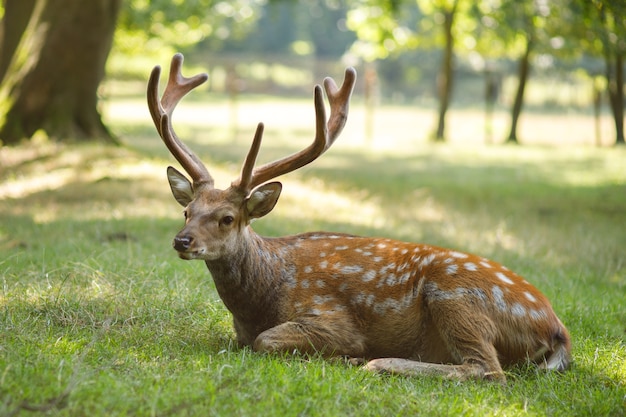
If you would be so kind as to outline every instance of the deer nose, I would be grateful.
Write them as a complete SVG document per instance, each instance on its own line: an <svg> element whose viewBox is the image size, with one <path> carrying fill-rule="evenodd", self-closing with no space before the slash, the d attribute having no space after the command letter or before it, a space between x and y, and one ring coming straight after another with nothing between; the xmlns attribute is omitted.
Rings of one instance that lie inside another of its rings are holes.
<svg viewBox="0 0 626 417"><path fill-rule="evenodd" d="M173 245L174 249L180 252L184 252L188 250L191 245L191 244L193 240L194 239L187 235L183 236L176 236L173 241Z"/></svg>

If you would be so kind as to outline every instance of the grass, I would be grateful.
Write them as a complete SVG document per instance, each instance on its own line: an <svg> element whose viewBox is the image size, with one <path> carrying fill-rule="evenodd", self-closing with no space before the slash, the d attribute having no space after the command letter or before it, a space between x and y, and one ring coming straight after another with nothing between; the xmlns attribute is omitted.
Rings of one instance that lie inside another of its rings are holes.
<svg viewBox="0 0 626 417"><path fill-rule="evenodd" d="M91 144L67 147L49 144L0 150L0 415L28 415L32 410L51 415L112 415L157 416L184 415L290 416L401 415L541 415L618 416L626 414L626 152L621 149L578 147L431 145L400 135L397 144L379 140L364 147L348 127L345 140L314 164L284 178L284 193L274 212L254 225L260 234L279 235L321 229L426 242L473 252L500 261L528 278L548 296L573 336L574 366L564 374L545 374L529 366L510 369L506 388L483 382L456 383L435 378L406 378L368 374L358 368L314 358L263 355L236 348L230 319L203 264L178 260L169 243L182 224L182 212L167 188L164 167L172 162L144 116L114 109L130 103L116 102L107 111L129 147L115 148ZM241 104L242 118L234 146L229 140L228 124L191 123L181 105L178 131L207 162L219 185L225 186L236 175L255 121L248 123L247 102ZM278 122L269 123L261 158L267 160L305 144L311 136L306 114L295 113L284 130L274 130ZM296 101L282 105L307 108L305 103Z"/></svg>

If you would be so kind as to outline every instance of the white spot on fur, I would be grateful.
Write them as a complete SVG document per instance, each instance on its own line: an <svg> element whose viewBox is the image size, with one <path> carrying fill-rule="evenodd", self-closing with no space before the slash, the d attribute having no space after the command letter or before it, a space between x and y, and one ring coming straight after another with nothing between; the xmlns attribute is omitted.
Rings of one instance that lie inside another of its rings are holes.
<svg viewBox="0 0 626 417"><path fill-rule="evenodd" d="M477 265L471 262L468 262L464 263L464 268L469 271L477 271L478 269Z"/></svg>
<svg viewBox="0 0 626 417"><path fill-rule="evenodd" d="M535 320L538 320L545 319L547 316L544 310L537 310L531 309L529 313L530 317Z"/></svg>
<svg viewBox="0 0 626 417"><path fill-rule="evenodd" d="M480 264L482 266L485 268L492 268L492 266L489 262L485 261L481 261Z"/></svg>
<svg viewBox="0 0 626 417"><path fill-rule="evenodd" d="M496 277L505 283L511 285L515 283L503 273L502 272L498 272L494 274L496 275Z"/></svg>
<svg viewBox="0 0 626 417"><path fill-rule="evenodd" d="M328 261L325 260L319 263L321 264L319 265L321 269L326 269L328 265Z"/></svg>
<svg viewBox="0 0 626 417"><path fill-rule="evenodd" d="M385 244L381 243L380 243L376 246L380 249L383 249L387 247Z"/></svg>
<svg viewBox="0 0 626 417"><path fill-rule="evenodd" d="M363 274L362 279L363 282L369 282L376 278L377 273L376 272L375 270L369 270Z"/></svg>
<svg viewBox="0 0 626 417"><path fill-rule="evenodd" d="M390 274L386 277L385 281L386 285L391 286L392 286L396 285L397 281L397 278L395 274Z"/></svg>
<svg viewBox="0 0 626 417"><path fill-rule="evenodd" d="M423 258L419 264L420 267L424 267L430 265L435 258L435 256L434 254L430 254Z"/></svg>
<svg viewBox="0 0 626 417"><path fill-rule="evenodd" d="M315 295L314 297L313 295L313 300L314 304L319 305L325 304L334 300L334 297L330 295L318 296L320 295Z"/></svg>
<svg viewBox="0 0 626 417"><path fill-rule="evenodd" d="M375 257L373 259L374 262L378 262L382 261L383 258L379 256Z"/></svg>
<svg viewBox="0 0 626 417"><path fill-rule="evenodd" d="M351 299L352 303L355 304L363 304L371 307L375 300L375 295L373 294L367 294L364 292L360 292Z"/></svg>
<svg viewBox="0 0 626 417"><path fill-rule="evenodd" d="M304 268L304 272L306 273L310 273L314 270L313 269L311 266L307 266Z"/></svg>
<svg viewBox="0 0 626 417"><path fill-rule="evenodd" d="M458 269L458 265L454 264L453 264L446 266L446 271L448 275L452 275L457 273Z"/></svg>
<svg viewBox="0 0 626 417"><path fill-rule="evenodd" d="M530 301L534 303L537 301L535 297L530 293L526 291L527 292L524 292L525 297Z"/></svg>
<svg viewBox="0 0 626 417"><path fill-rule="evenodd" d="M453 251L449 253L450 256L461 259L464 259L468 257L468 255L464 253Z"/></svg>
<svg viewBox="0 0 626 417"><path fill-rule="evenodd" d="M307 279L303 280L302 280L300 284L302 288L307 289L310 287L310 283L309 280L305 280Z"/></svg>
<svg viewBox="0 0 626 417"><path fill-rule="evenodd" d="M526 315L526 309L519 303L514 303L511 307L511 312L514 316L518 317L522 317Z"/></svg>
<svg viewBox="0 0 626 417"><path fill-rule="evenodd" d="M504 294L502 290L498 285L492 287L492 294L496 307L501 311L506 311L507 307L506 303L504 299Z"/></svg>
<svg viewBox="0 0 626 417"><path fill-rule="evenodd" d="M316 281L316 286L319 288L324 288L326 285L325 281L324 281L320 279Z"/></svg>
<svg viewBox="0 0 626 417"><path fill-rule="evenodd" d="M342 267L341 266L340 272L344 274L354 274L359 273L363 271L362 267L358 265L347 265Z"/></svg>
<svg viewBox="0 0 626 417"><path fill-rule="evenodd" d="M320 252L319 255L321 257L326 257L326 252Z"/></svg>
<svg viewBox="0 0 626 417"><path fill-rule="evenodd" d="M395 268L396 264L395 263L391 263L384 266L382 267L379 272L380 274L384 274L388 271L394 268Z"/></svg>
<svg viewBox="0 0 626 417"><path fill-rule="evenodd" d="M349 249L349 246L345 245L341 245L343 246L339 246L335 247L335 250L340 251Z"/></svg>

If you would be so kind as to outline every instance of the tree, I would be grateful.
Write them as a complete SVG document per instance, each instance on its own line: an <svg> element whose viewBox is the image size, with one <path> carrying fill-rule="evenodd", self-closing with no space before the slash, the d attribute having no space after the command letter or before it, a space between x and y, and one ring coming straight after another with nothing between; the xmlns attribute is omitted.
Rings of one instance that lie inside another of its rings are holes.
<svg viewBox="0 0 626 417"><path fill-rule="evenodd" d="M98 99L97 89L105 74L105 65L115 37L118 41L117 45L131 56L153 52L171 54L173 49L193 48L200 40L210 39L218 43L248 29L247 22L254 21L255 9L264 0L236 0L232 1L198 0L190 2L163 0L4 0L4 14L0 23L0 144L13 144L40 131L55 139L99 139L110 142L117 142L115 138L103 123L97 109Z"/></svg>
<svg viewBox="0 0 626 417"><path fill-rule="evenodd" d="M470 20L468 10L472 3L464 0L387 0L383 1L365 0L354 0L356 6L348 15L348 23L350 28L355 31L359 39L353 49L369 60L384 58L392 51L398 53L408 49L423 48L443 48L441 64L436 83L439 102L437 127L433 135L435 141L445 141L445 122L453 91L454 56L457 38L466 32Z"/></svg>
<svg viewBox="0 0 626 417"><path fill-rule="evenodd" d="M115 139L104 125L97 110L97 88L104 76L105 63L111 47L117 16L123 0L92 0L87 2L79 0L5 0L5 15L2 22L3 32L0 61L0 140L5 144L13 144L25 138L30 138L40 129L52 138L100 138L114 143Z"/></svg>
<svg viewBox="0 0 626 417"><path fill-rule="evenodd" d="M503 0L497 3L489 2L479 2L472 10L476 19L482 22L476 35L476 50L487 59L509 58L517 60L517 86L510 112L511 118L509 132L505 142L518 144L517 130L524 102L524 97L532 66L532 57L539 50L545 50L548 36L545 31L547 18L555 9L553 0L551 9L546 2L540 2L533 0Z"/></svg>
<svg viewBox="0 0 626 417"><path fill-rule="evenodd" d="M623 64L626 57L626 3L605 0L579 0L582 7L582 16L588 29L584 41L590 54L602 56L605 62L605 74L609 103L613 116L616 134L615 145L625 145L624 124L624 71Z"/></svg>
<svg viewBox="0 0 626 417"><path fill-rule="evenodd" d="M440 1L428 2L422 1L422 10L432 7L435 9L431 11L435 19L442 21L441 25L444 37L444 48L442 58L441 69L437 81L437 86L439 101L438 120L436 132L434 137L435 141L445 141L445 122L447 111L449 107L451 99L453 87L453 76L455 36L454 26L460 0L438 0Z"/></svg>

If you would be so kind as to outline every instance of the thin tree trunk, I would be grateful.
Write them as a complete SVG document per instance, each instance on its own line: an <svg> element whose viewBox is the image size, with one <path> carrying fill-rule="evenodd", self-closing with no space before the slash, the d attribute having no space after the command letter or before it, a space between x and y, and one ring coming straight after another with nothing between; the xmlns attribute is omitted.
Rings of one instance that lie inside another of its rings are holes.
<svg viewBox="0 0 626 417"><path fill-rule="evenodd" d="M490 144L493 142L493 114L496 102L498 98L500 86L499 85L499 75L494 71L488 68L486 68L484 72L485 78L485 143Z"/></svg>
<svg viewBox="0 0 626 417"><path fill-rule="evenodd" d="M525 87L527 82L530 71L530 57L533 46L533 41L531 36L527 36L527 40L526 49L524 54L520 60L519 66L518 77L519 83L511 113L511 126L507 142L517 144L518 142L517 130L519 118L522 110L523 104Z"/></svg>
<svg viewBox="0 0 626 417"><path fill-rule="evenodd" d="M23 139L32 137L35 132L44 131L48 136L59 140L96 138L116 142L114 138L103 123L97 109L97 89L104 76L105 62L111 47L117 16L123 0L35 0L35 4L29 21L9 65L0 90L0 140L5 144L16 143ZM7 6L22 7L27 3L20 0L7 2Z"/></svg>
<svg viewBox="0 0 626 417"><path fill-rule="evenodd" d="M602 94L601 89L598 85L597 77L593 75L592 80L593 102L594 114L595 140L596 146L600 147L602 145L601 124L601 112Z"/></svg>
<svg viewBox="0 0 626 417"><path fill-rule="evenodd" d="M610 105L613 115L615 127L616 135L615 145L625 145L624 128L624 105L623 56L618 51L613 55L607 52L606 61L606 71L607 87Z"/></svg>
<svg viewBox="0 0 626 417"><path fill-rule="evenodd" d="M453 26L455 12L457 1L454 6L450 11L444 11L444 23L445 45L442 63L442 70L438 78L437 83L439 98L439 108L437 129L435 135L435 141L445 141L445 120L447 111L450 103L453 86L453 57L454 39L452 30Z"/></svg>

